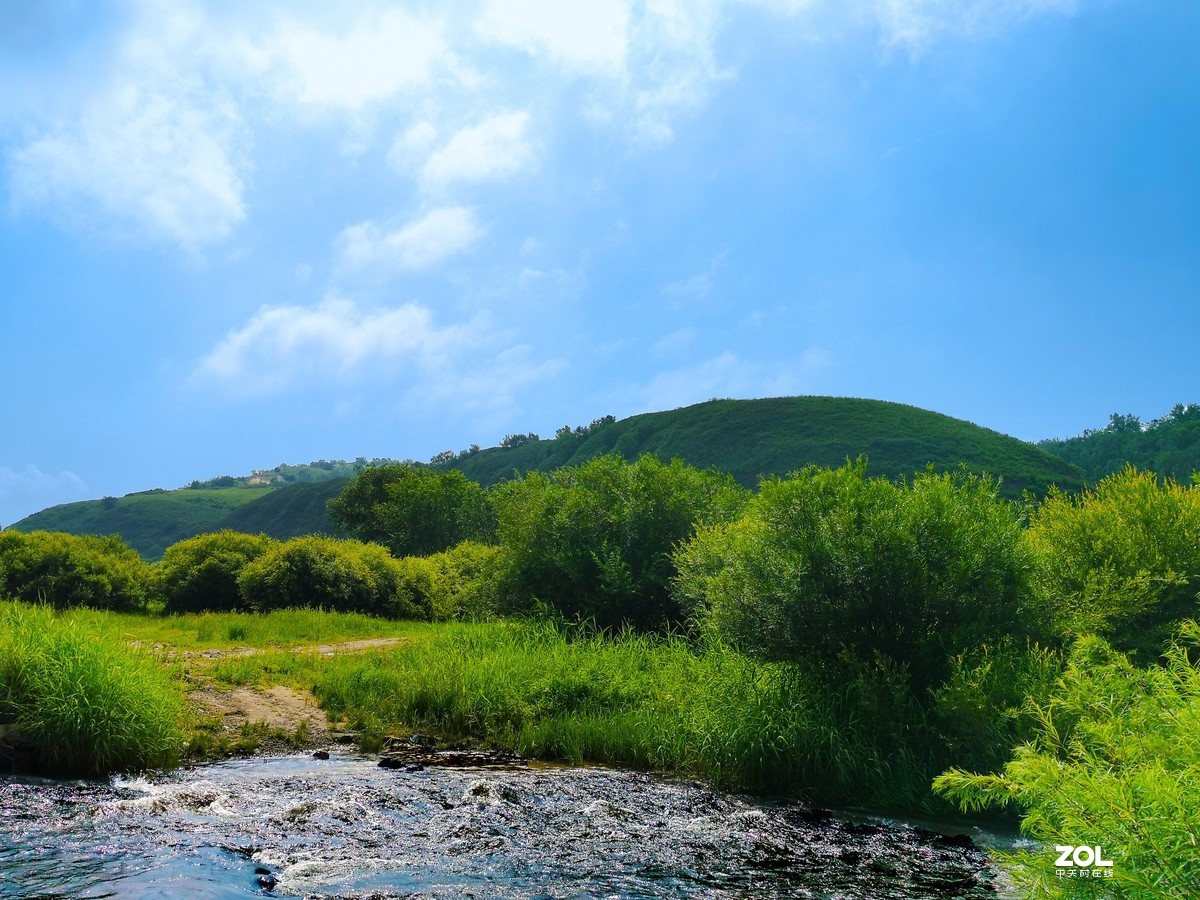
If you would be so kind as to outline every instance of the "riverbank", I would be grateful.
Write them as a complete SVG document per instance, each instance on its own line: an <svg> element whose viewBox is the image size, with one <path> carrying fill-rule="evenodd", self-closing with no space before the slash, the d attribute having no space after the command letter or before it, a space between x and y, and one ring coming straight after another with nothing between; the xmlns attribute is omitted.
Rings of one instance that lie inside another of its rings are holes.
<svg viewBox="0 0 1200 900"><path fill-rule="evenodd" d="M288 610L268 614L210 613L164 617L79 610L59 615L12 603L10 615L38 618L43 630L59 627L98 639L158 675L145 681L175 698L179 726L127 760L108 756L79 767L79 773L169 765L180 759L203 760L264 750L289 750L351 740L365 751L379 750L389 739L419 730L444 742L495 748L536 759L605 764L699 777L721 787L792 797L823 806L953 816L953 809L930 790L932 779L952 764L978 764L959 744L957 756L945 740L945 708L917 705L888 669L861 665L818 671L758 662L718 645L629 633L607 637L539 623L416 623L307 610ZM109 695L97 688L83 705L101 713ZM988 735L1000 761L1009 746ZM130 668L110 655L108 664L114 671ZM51 706L65 701L49 694L38 702ZM123 700L123 709L139 709L143 704Z"/></svg>

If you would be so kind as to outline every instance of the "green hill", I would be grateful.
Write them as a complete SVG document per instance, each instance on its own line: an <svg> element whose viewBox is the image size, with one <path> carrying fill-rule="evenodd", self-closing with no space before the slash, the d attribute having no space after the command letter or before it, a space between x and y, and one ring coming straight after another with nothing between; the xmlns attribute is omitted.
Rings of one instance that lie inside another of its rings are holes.
<svg viewBox="0 0 1200 900"><path fill-rule="evenodd" d="M340 535L339 531L326 516L326 503L337 496L350 478L342 477L323 481L293 484L273 491L252 502L234 509L220 522L220 527L248 533L266 533L281 540L315 533Z"/></svg>
<svg viewBox="0 0 1200 900"><path fill-rule="evenodd" d="M1017 496L1026 488L1042 494L1054 483L1066 490L1078 490L1083 480L1081 470L1035 446L961 420L909 406L879 401L820 397L794 397L756 400L716 400L676 410L644 414L615 422L610 416L578 429L561 428L556 438L542 441L531 435L509 436L504 446L436 457L436 469L454 468L487 486L521 471L548 470L616 451L630 460L649 452L667 460L678 456L694 466L727 470L746 486L754 486L762 475L784 474L810 463L834 467L860 455L868 456L870 473L892 477L909 476L932 463L937 469L952 469L964 462L971 471L1001 476L1005 495ZM51 530L82 534L119 534L147 559L158 559L169 544L196 534L226 528L287 538L310 533L337 533L325 514L325 505L347 482L341 464L322 463L301 467L282 467L245 478L223 477L175 491L154 491L56 506L23 519L11 527L19 531ZM260 484L268 473L273 484Z"/></svg>
<svg viewBox="0 0 1200 900"><path fill-rule="evenodd" d="M269 495L275 489L269 486L204 489L185 489L168 491L160 489L111 498L63 504L36 513L10 526L17 531L63 531L76 534L118 534L147 559L158 559L167 547L181 539L224 527L221 523L234 510Z"/></svg>
<svg viewBox="0 0 1200 900"><path fill-rule="evenodd" d="M649 413L574 430L562 429L554 440L536 440L461 454L437 467L453 468L486 485L512 476L514 471L545 470L576 464L605 453L616 452L630 460L649 452L666 459L677 456L700 468L715 467L733 474L741 483L753 487L762 475L784 474L810 463L834 467L860 455L868 456L870 473L892 477L909 476L932 463L938 469L952 469L964 462L972 472L986 472L1003 478L1003 493L1016 497L1026 488L1042 494L1054 483L1068 491L1081 487L1082 473L1074 466L1029 443L960 420L910 406L882 401L823 397L788 397L756 400L715 400L671 411Z"/></svg>

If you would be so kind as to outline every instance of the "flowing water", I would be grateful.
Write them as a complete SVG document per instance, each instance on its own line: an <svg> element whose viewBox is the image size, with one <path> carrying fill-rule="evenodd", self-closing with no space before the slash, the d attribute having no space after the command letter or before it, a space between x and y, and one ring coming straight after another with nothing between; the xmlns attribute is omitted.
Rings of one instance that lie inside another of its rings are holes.
<svg viewBox="0 0 1200 900"><path fill-rule="evenodd" d="M536 767L507 769L383 769L370 757L338 753L325 761L306 756L263 757L203 766L149 778L115 779L109 783L0 778L0 897L481 897L705 897L992 898L1002 895L999 879L986 854L964 837L949 837L893 821L853 821L802 807L718 792L699 784L601 768Z"/></svg>

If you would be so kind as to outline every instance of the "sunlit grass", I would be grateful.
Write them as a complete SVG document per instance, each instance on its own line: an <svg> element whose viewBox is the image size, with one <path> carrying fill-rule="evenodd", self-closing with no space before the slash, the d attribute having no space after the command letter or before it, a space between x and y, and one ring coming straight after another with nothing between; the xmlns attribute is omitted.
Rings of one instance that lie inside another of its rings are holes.
<svg viewBox="0 0 1200 900"><path fill-rule="evenodd" d="M352 613L337 613L314 609L283 609L264 614L226 612L217 614L211 612L164 616L108 613L91 610L79 610L81 620L118 631L130 640L151 645L158 644L180 649L223 649L235 647L285 647L387 637L416 637L428 633L430 626L419 623L392 620Z"/></svg>
<svg viewBox="0 0 1200 900"><path fill-rule="evenodd" d="M157 659L129 647L115 632L71 614L58 615L47 608L7 602L0 603L0 723L15 724L27 735L37 769L53 774L88 775L174 764L183 746L181 692Z"/></svg>

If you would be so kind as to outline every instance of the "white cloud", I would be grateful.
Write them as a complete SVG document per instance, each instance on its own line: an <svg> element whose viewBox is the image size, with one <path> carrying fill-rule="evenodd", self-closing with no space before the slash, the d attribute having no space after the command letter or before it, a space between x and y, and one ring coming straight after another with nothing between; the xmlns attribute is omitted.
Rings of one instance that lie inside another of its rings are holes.
<svg viewBox="0 0 1200 900"><path fill-rule="evenodd" d="M530 114L523 111L491 116L477 125L464 128L454 134L446 144L429 157L422 171L422 181L428 185L443 185L457 181L481 181L509 177L527 168L532 161L532 150L524 137Z"/></svg>
<svg viewBox="0 0 1200 900"><path fill-rule="evenodd" d="M620 0L589 0L585 3L566 3L559 0L490 0L482 18L476 23L476 32L483 38L510 45L531 54L543 54L570 67L614 72L623 69L627 50L629 15L628 5Z"/></svg>
<svg viewBox="0 0 1200 900"><path fill-rule="evenodd" d="M413 303L397 307L365 308L345 298L332 297L315 306L284 305L263 307L241 328L231 332L198 364L191 377L192 386L216 386L236 395L254 397L331 383L340 388L386 385L390 393L398 382L401 396L418 405L445 404L459 410L511 404L518 389L556 374L566 365L562 360L536 360L526 345L505 346L512 336L496 328L486 312L460 323L438 324L429 308Z"/></svg>
<svg viewBox="0 0 1200 900"><path fill-rule="evenodd" d="M724 266L727 254L723 251L711 257L705 269L688 278L666 284L661 290L664 295L673 299L678 306L701 301L708 297L714 288L717 273Z"/></svg>
<svg viewBox="0 0 1200 900"><path fill-rule="evenodd" d="M332 297L315 306L263 306L245 326L228 334L199 364L192 376L194 383L210 382L222 384L240 393L263 394L278 392L313 377L353 380L369 369L404 364L436 368L466 347L479 343L481 336L480 322L438 327L429 309L414 303L392 308L364 309L349 300Z"/></svg>
<svg viewBox="0 0 1200 900"><path fill-rule="evenodd" d="M469 248L484 232L470 209L455 206L435 209L416 221L392 231L381 229L376 223L368 221L345 229L338 239L344 263L353 267L376 266L387 269L409 270L429 267Z"/></svg>
<svg viewBox="0 0 1200 900"><path fill-rule="evenodd" d="M1058 13L1069 14L1077 8L1077 0L873 0L870 9L883 31L885 43L902 47L917 55L939 40L956 37L975 39L988 37L1038 15Z"/></svg>
<svg viewBox="0 0 1200 900"><path fill-rule="evenodd" d="M233 108L210 99L197 103L185 93L174 94L127 82L92 104L75 122L69 123L13 152L11 162L13 193L17 207L43 207L71 221L96 213L140 234L169 239L190 248L226 237L244 217L243 180L232 158L237 119Z"/></svg>
<svg viewBox="0 0 1200 900"><path fill-rule="evenodd" d="M88 490L86 485L78 475L69 471L61 471L56 474L44 472L31 464L19 470L0 465L0 525L9 524L49 506L85 498Z"/></svg>
<svg viewBox="0 0 1200 900"><path fill-rule="evenodd" d="M396 138L388 154L388 161L394 168L403 170L411 166L414 161L427 156L437 136L437 128L429 121L422 121L407 129L404 133Z"/></svg>
<svg viewBox="0 0 1200 900"><path fill-rule="evenodd" d="M427 85L447 51L441 23L411 16L399 10L391 10L376 19L359 18L341 36L330 36L325 30L295 23L289 25L267 42L265 53L282 63L287 73L286 82L294 97L301 103L355 109L369 103L386 99L402 90Z"/></svg>
<svg viewBox="0 0 1200 900"><path fill-rule="evenodd" d="M110 230L177 242L190 249L225 238L246 216L243 198L248 142L237 104L207 62L208 41L203 22L180 7L145 4L132 29L112 49L110 61L85 82L76 80L53 82L53 94L44 98L48 111L41 122L26 122L23 132L31 137L8 152L12 198L16 208L37 208L71 224L99 221Z"/></svg>

